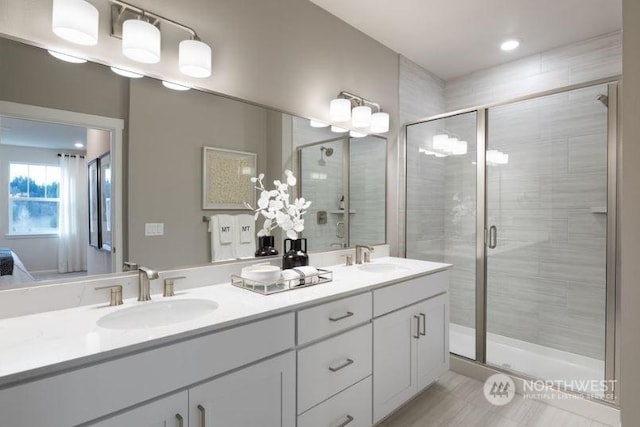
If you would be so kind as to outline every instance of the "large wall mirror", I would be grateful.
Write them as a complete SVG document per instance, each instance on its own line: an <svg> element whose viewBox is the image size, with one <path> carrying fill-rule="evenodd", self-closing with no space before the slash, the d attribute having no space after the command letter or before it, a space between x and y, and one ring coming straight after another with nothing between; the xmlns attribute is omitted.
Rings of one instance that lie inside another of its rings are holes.
<svg viewBox="0 0 640 427"><path fill-rule="evenodd" d="M157 269L165 269L206 264L212 262L210 237L204 217L221 213L239 214L248 212L202 210L202 158L204 146L257 154L257 172L266 173L266 183L281 178L284 168L300 173L300 194L314 203L305 219L307 228L303 234L314 251L362 244L385 243L385 187L386 140L378 137L351 138L310 126L309 120L229 98L196 90L182 91L169 90L154 78L131 79L115 74L107 66L91 63L74 64L57 60L45 50L0 37L0 238L0 259L13 258L13 274L0 276L0 290L74 278L120 271L123 261L131 261ZM335 238L325 241L329 224ZM349 215L341 211L341 205L356 213ZM322 190L337 187L333 194Z"/></svg>

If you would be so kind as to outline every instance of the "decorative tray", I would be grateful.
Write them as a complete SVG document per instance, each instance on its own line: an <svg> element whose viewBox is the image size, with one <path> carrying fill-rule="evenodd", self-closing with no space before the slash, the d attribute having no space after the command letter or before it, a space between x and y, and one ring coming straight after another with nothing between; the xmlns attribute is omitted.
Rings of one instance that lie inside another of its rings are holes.
<svg viewBox="0 0 640 427"><path fill-rule="evenodd" d="M307 287L330 282L333 280L333 271L322 269L318 269L318 276L306 277L307 278L289 280L281 279L279 281L271 283L262 282L246 279L238 275L231 275L231 281L232 285L266 295Z"/></svg>

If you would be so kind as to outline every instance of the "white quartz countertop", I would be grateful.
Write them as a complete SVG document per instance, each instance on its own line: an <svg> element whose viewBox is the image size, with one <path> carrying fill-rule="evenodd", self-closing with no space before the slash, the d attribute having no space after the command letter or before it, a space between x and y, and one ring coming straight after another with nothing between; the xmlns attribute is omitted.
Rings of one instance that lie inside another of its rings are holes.
<svg viewBox="0 0 640 427"><path fill-rule="evenodd" d="M334 272L334 280L328 283L265 296L232 286L227 277L218 277L200 287L176 292L175 299L204 299L214 301L220 306L211 313L197 319L154 328L117 330L103 328L97 325L98 319L109 313L137 305L154 303L127 299L122 306L110 307L105 304L93 305L10 318L0 320L0 387L54 373L107 360L133 352L152 348L237 325L372 289L416 277L448 269L450 265L446 264L399 258L386 257L374 259L373 264L394 264L404 267L381 273L364 272L357 266L331 266L326 268ZM154 301L165 300L161 295L152 295Z"/></svg>

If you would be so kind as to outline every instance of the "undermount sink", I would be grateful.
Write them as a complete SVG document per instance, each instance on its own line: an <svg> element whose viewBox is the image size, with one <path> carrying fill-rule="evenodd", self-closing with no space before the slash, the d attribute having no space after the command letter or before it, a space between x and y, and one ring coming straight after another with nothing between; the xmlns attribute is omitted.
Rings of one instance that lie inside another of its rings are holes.
<svg viewBox="0 0 640 427"><path fill-rule="evenodd" d="M126 308L113 312L102 317L97 322L98 326L109 329L145 329L173 325L177 323L193 320L211 313L218 308L218 304L212 301L200 299L174 299L155 302L142 303L133 307Z"/></svg>
<svg viewBox="0 0 640 427"><path fill-rule="evenodd" d="M387 263L370 263L366 264L362 264L358 266L358 269L365 272L374 273L383 273L401 271L408 271L409 269L403 266Z"/></svg>

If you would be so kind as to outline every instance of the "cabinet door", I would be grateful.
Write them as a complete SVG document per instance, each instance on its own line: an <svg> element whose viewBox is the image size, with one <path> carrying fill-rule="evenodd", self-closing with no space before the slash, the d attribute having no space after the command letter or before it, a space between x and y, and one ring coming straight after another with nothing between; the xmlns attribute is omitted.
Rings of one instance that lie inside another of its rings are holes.
<svg viewBox="0 0 640 427"><path fill-rule="evenodd" d="M272 427L295 427L295 357L293 351L248 367L195 387L189 389L189 427L247 427L251 426Z"/></svg>
<svg viewBox="0 0 640 427"><path fill-rule="evenodd" d="M373 369L374 423L379 421L414 395L417 390L415 371L416 367L416 344L418 331L416 306L411 306L375 319L373 323L374 332L373 341L374 365Z"/></svg>
<svg viewBox="0 0 640 427"><path fill-rule="evenodd" d="M188 423L188 394L186 390L155 401L96 423L89 424L93 427L187 427Z"/></svg>
<svg viewBox="0 0 640 427"><path fill-rule="evenodd" d="M418 314L420 317L420 339L416 340L417 350L417 369L418 391L428 386L432 383L441 375L449 369L449 347L448 343L449 335L448 331L449 319L449 311L448 294L444 294L418 304Z"/></svg>

